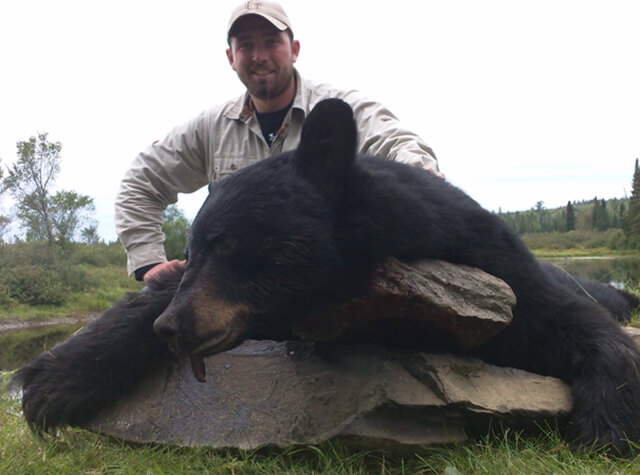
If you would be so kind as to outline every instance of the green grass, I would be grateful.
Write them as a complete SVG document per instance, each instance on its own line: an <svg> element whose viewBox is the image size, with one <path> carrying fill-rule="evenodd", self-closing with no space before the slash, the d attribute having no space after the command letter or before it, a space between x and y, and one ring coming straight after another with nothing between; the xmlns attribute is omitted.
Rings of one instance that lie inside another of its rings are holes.
<svg viewBox="0 0 640 475"><path fill-rule="evenodd" d="M588 257L592 258L605 257L640 257L640 253L636 251L611 250L606 248L593 248L577 249L579 248L568 249L536 248L531 251L539 258L567 258Z"/></svg>
<svg viewBox="0 0 640 475"><path fill-rule="evenodd" d="M351 450L339 444L326 444L282 450L268 449L245 452L222 452L204 448L183 448L163 446L129 444L79 429L66 430L54 438L39 439L29 431L20 413L19 403L4 388L0 395L0 473L5 474L181 474L185 473L238 474L378 474L468 474L477 473L536 474L557 473L582 475L587 474L640 474L640 460L622 460L600 455L573 454L555 432L542 433L538 436L525 436L519 433L507 431L500 435L487 437L448 447L426 447L415 453L402 456L393 456L378 452Z"/></svg>

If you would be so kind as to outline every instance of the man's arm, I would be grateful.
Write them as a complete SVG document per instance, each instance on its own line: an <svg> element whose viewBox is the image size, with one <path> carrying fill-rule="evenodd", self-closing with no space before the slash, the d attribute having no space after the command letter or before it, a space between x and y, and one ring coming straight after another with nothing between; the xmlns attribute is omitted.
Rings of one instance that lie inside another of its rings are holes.
<svg viewBox="0 0 640 475"><path fill-rule="evenodd" d="M208 183L206 160L207 130L203 115L174 130L163 140L155 143L136 157L121 183L115 206L116 230L127 252L128 259L127 268L130 274L143 267L167 261L164 246L164 236L162 232L163 213L168 205L177 201L177 193L182 192L187 193L195 191Z"/></svg>

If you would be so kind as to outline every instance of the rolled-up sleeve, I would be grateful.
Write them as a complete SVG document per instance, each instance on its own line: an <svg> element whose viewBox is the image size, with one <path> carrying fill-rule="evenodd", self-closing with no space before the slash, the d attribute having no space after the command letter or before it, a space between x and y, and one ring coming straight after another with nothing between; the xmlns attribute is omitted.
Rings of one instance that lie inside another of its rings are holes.
<svg viewBox="0 0 640 475"><path fill-rule="evenodd" d="M207 144L203 142L210 139L205 132L207 126L205 113L182 126L176 128L161 141L156 142L136 157L121 182L115 205L115 217L116 231L127 252L127 269L129 274L145 265L166 261L164 246L164 234L162 233L163 213L167 206L177 201L178 193L189 193L195 191L208 183L206 156Z"/></svg>

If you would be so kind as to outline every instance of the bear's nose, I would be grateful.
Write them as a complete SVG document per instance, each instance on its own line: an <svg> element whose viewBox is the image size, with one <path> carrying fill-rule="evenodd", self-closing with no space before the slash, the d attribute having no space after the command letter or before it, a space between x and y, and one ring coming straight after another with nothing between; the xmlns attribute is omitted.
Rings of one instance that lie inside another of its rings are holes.
<svg viewBox="0 0 640 475"><path fill-rule="evenodd" d="M174 316L172 312L165 311L156 319L153 325L153 330L159 337L168 342L175 340L179 332L179 328L178 319Z"/></svg>

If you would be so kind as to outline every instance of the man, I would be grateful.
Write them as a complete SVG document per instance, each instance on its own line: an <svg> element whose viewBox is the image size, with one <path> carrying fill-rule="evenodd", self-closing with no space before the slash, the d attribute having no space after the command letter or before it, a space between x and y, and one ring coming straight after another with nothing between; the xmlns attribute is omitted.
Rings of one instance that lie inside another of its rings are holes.
<svg viewBox="0 0 640 475"><path fill-rule="evenodd" d="M155 143L136 158L122 181L116 203L116 230L128 253L128 273L134 273L137 280L147 280L170 267L182 265L176 261L167 262L163 244L162 215L168 205L176 202L178 192L190 193L240 168L272 155L295 148L299 141L302 121L317 102L330 97L342 98L354 109L359 135L360 152L384 156L439 173L434 153L418 136L402 128L395 116L381 105L364 98L355 91L342 91L302 79L294 67L300 50L300 42L294 38L290 20L279 3L264 1L248 1L233 10L229 23L227 56L229 63L247 89L243 96L207 111L184 125L175 129L163 140Z"/></svg>

